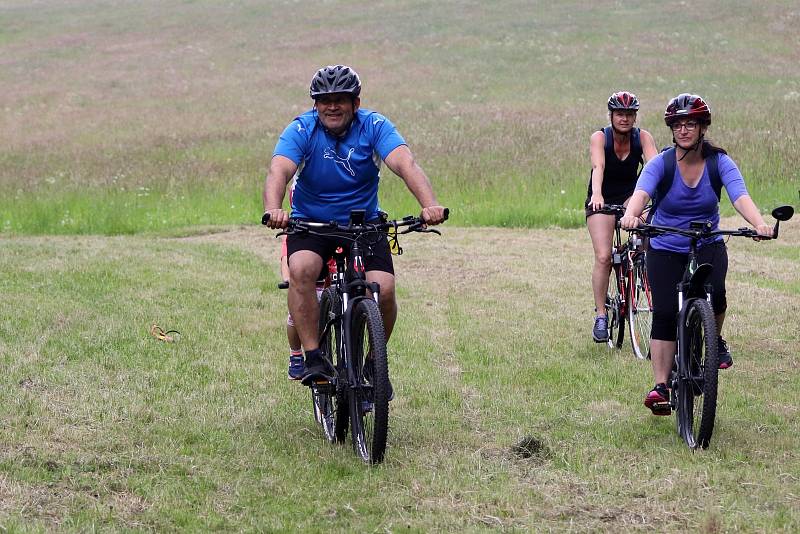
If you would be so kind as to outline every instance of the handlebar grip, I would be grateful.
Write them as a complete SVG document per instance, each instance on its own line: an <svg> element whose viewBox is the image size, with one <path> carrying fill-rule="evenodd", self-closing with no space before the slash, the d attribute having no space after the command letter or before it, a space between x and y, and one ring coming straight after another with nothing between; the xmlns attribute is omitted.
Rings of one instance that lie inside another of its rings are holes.
<svg viewBox="0 0 800 534"><path fill-rule="evenodd" d="M270 216L269 212L264 212L263 216L262 214L261 223L263 225L268 225L269 219L270 221Z"/></svg>

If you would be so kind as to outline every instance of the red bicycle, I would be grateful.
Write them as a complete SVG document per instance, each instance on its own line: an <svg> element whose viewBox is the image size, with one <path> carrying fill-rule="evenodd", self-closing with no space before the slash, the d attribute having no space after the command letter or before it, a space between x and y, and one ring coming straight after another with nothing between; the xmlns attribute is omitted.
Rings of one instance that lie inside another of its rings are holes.
<svg viewBox="0 0 800 534"><path fill-rule="evenodd" d="M608 319L608 347L621 348L624 342L625 324L629 325L629 336L634 354L638 359L645 359L649 357L650 332L652 324L652 299L646 266L646 251L641 236L630 233L627 240L623 241L618 221L624 215L625 205L605 205L599 212L614 215L617 221L612 246L612 266L605 306Z"/></svg>

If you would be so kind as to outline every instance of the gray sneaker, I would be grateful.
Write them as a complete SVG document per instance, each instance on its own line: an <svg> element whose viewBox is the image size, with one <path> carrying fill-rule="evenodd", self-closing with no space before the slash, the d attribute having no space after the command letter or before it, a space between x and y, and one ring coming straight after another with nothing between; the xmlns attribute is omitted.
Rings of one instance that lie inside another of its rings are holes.
<svg viewBox="0 0 800 534"><path fill-rule="evenodd" d="M605 315L603 316L597 316L595 319L592 335L593 340L597 343L604 343L608 341L608 319Z"/></svg>

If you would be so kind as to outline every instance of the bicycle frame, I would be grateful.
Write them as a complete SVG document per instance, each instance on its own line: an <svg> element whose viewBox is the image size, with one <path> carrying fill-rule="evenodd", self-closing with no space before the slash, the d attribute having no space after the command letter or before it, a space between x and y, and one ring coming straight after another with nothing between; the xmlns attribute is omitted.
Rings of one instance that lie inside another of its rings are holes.
<svg viewBox="0 0 800 534"><path fill-rule="evenodd" d="M325 312L318 325L320 333L320 347L324 346L328 362L334 365L333 373L307 383L311 388L315 419L322 425L326 439L331 442L344 440L349 419L354 450L366 463L381 463L385 454L388 429L388 403L391 399L391 385L388 375L388 362L384 327L379 307L380 287L378 283L368 281L365 266L365 257L372 246L392 235L398 251L397 235L412 232L440 233L428 228L422 218L411 216L395 221L364 222L364 210L352 210L348 226L336 222L324 223L290 219L284 234L308 233L351 242L338 248L331 254L336 264L336 272L331 275L331 285L321 297ZM268 224L270 215L266 212L261 223ZM397 231L398 227L407 227L401 232ZM450 211L445 209L445 220Z"/></svg>
<svg viewBox="0 0 800 534"><path fill-rule="evenodd" d="M718 391L718 332L715 315L711 303L712 288L707 282L713 271L713 266L707 263L698 265L698 245L702 239L709 239L719 236L736 236L760 239L777 239L779 223L792 217L794 210L790 205L774 209L772 213L777 222L771 235L761 235L749 228L740 228L736 230L714 230L711 221L699 221L691 222L688 229L646 224L630 231L649 236L671 233L689 238L689 253L683 275L676 287L678 304L676 342L673 366L670 378L670 389L669 410L676 410L677 431L690 448L708 447L713 432ZM696 401L702 397L701 405Z"/></svg>
<svg viewBox="0 0 800 534"><path fill-rule="evenodd" d="M634 354L640 358L644 357L639 344L640 333L634 331L633 313L635 286L636 262L643 258L645 253L640 237L630 234L627 239L623 241L619 220L624 214L626 206L609 204L605 206L598 212L615 216L616 222L612 238L611 253L611 275L614 279L609 281L609 289L606 300L606 313L608 317L608 339L607 344L611 347L621 348L624 341L624 334L625 324L630 322L631 328L629 335ZM611 284L615 284L616 295L612 289Z"/></svg>
<svg viewBox="0 0 800 534"><path fill-rule="evenodd" d="M340 297L341 308L335 317L328 321L320 339L324 338L328 333L330 328L338 321L341 325L342 335L337 337L337 348L344 364L348 382L351 388L355 387L356 378L353 374L348 347L352 346L352 334L349 326L352 322L352 312L358 302L363 299L370 298L367 293L369 289L375 302L379 304L380 285L374 282L367 282L364 266L364 260L358 240L356 238L347 255L340 249L334 253L337 269L336 274L332 276L332 283ZM339 378L334 377L334 387Z"/></svg>
<svg viewBox="0 0 800 534"><path fill-rule="evenodd" d="M612 269L615 273L615 279L620 297L620 311L619 309L620 318L625 318L627 309L627 301L626 278L629 274L629 261L633 261L627 244L622 242L620 226L616 226L611 252L612 260Z"/></svg>

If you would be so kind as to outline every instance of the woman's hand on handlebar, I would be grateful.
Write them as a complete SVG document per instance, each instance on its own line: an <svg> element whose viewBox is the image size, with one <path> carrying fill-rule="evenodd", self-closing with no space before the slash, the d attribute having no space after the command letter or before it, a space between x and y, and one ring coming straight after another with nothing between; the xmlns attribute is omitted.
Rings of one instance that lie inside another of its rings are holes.
<svg viewBox="0 0 800 534"><path fill-rule="evenodd" d="M589 207L594 211L598 211L603 208L605 203L604 198L601 194L592 194L589 203Z"/></svg>
<svg viewBox="0 0 800 534"><path fill-rule="evenodd" d="M755 229L759 236L753 238L758 241L762 237L770 239L774 237L774 228L766 223L762 223L755 227Z"/></svg>
<svg viewBox="0 0 800 534"><path fill-rule="evenodd" d="M423 208L420 216L426 224L435 225L443 223L448 217L448 209L442 206L437 205Z"/></svg>
<svg viewBox="0 0 800 534"><path fill-rule="evenodd" d="M641 220L639 216L629 215L626 211L626 214L621 218L619 222L621 228L628 230L637 228L641 224Z"/></svg>
<svg viewBox="0 0 800 534"><path fill-rule="evenodd" d="M281 208L266 210L262 219L262 222L268 227L274 229L281 229L286 228L289 220L289 214Z"/></svg>

